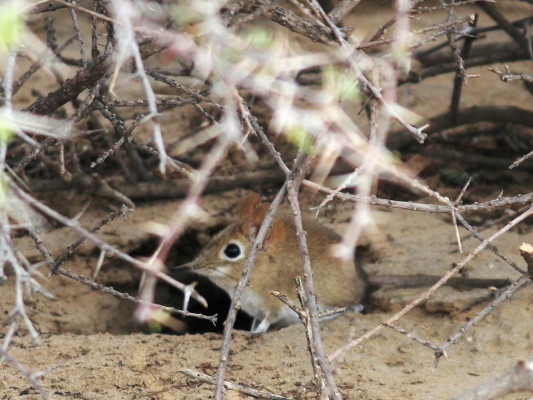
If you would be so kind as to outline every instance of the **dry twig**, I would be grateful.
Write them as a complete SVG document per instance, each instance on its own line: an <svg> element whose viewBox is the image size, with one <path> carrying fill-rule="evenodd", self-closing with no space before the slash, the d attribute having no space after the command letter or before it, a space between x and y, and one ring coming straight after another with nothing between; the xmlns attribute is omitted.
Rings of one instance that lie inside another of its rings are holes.
<svg viewBox="0 0 533 400"><path fill-rule="evenodd" d="M223 400L224 380L231 344L231 340L233 328L239 307L239 303L245 288L247 284L259 249L262 244L271 225L273 216L285 196L286 187L284 184L272 202L258 231L255 239L249 251L243 271L242 275L236 287L233 295L229 312L225 323L222 346L220 352L219 362L216 377L215 400Z"/></svg>
<svg viewBox="0 0 533 400"><path fill-rule="evenodd" d="M330 359L333 361L341 357L343 353L358 345L380 332L388 324L392 324L431 295L435 291L441 286L479 253L490 243L516 225L531 215L533 215L533 205L528 210L517 217L490 237L486 239L442 277L439 281L426 291L416 296L415 299L401 310L389 318L383 323L377 326L358 338L351 341L335 351L330 355Z"/></svg>
<svg viewBox="0 0 533 400"><path fill-rule="evenodd" d="M42 140L14 126L17 138L0 138L0 194L38 210L83 236L55 260L28 221L18 221L30 234L52 270L91 287L144 305L139 310L157 307L151 301L157 277L185 290L191 288L172 281L157 268L162 267L171 246L184 231L191 218L203 215L198 205L201 195L240 187L285 183L272 204L247 261L226 321L216 380L197 374L193 376L215 383L215 398L221 400L224 388L232 385L224 380L239 301L251 272L258 246L267 231L273 214L287 190L295 218L304 270L304 295L300 289L302 308L294 309L303 316L315 377L322 396L340 399L331 366L323 350L317 323L318 315L297 195L301 184L328 194L328 201L335 197L356 202L353 219L344 239L344 257L350 256L371 204L414 211L448 213L483 242L428 291L388 321L390 324L428 296L486 246L518 271L524 272L489 242L511 227L507 226L485 241L460 214L533 201L533 193L501 198L479 204L458 204L393 167L388 152L384 149L385 134L392 119L404 126L402 133L393 133L386 144L394 151L413 144L413 136L421 144L428 135L452 126L488 121L515 123L533 127L532 112L515 107L474 107L458 111L460 91L455 89L452 112L432 117L428 128L415 126L397 104L397 86L455 70L460 89L468 67L530 58L530 19L510 22L491 4L474 0L454 1L434 7L419 7L420 1L398 0L395 13L368 42L354 45L345 30L336 26L360 1L341 0L328 16L318 0L292 1L300 15L284 8L284 3L269 0L230 0L220 10L192 2L184 10L195 17L184 22L168 17L175 14L168 2L149 2L151 15L144 15L142 1L113 0L108 3L94 0L92 9L80 6L77 1L56 0L56 5L39 2L31 11L37 18L67 7L74 35L69 39L58 37L51 18L46 23L47 42L44 55L30 55L35 62L18 80L12 82L18 49L14 46L8 55L0 94L0 103L7 116L13 111L12 95L28 84L28 78L44 66L52 73L60 88L41 95L25 111L36 114L54 116L65 123L66 139L54 135ZM27 193L40 190L79 190L133 207L133 201L186 197L170 220L168 229L149 262L142 262L109 245L93 233L109 219L88 231L73 218L67 218ZM108 253L141 269L148 274L139 298L100 285L60 266L84 240L89 239L100 249L101 261ZM10 216L0 208L0 281L8 278L4 272L4 265L15 272L15 305L9 313L10 320L0 355L24 374L39 391L40 386L34 375L14 360L6 350L19 323L23 323L36 341L39 335L24 309L23 281L28 283L31 289L49 296L32 276L32 267L13 250ZM413 31L409 19L426 13L477 3L514 39L508 43L479 43L467 54L473 37L496 27L473 28L460 33L467 38L460 53L456 45L455 28L463 19L428 25ZM163 117L176 107L192 105L200 120L186 130L200 130L204 138L192 134L178 152L183 159L170 158ZM438 200L440 205L395 201L369 195L378 172L384 171L413 188ZM229 174L223 161L234 143L250 161L257 151L249 133L255 133L279 169ZM271 132L281 133L295 144L307 141L310 160L316 159L317 169L308 181L301 156L291 170L268 136ZM260 15L297 33L301 38L321 43L320 53L285 44L289 40L255 29L249 37L240 32ZM360 180L357 197L310 181L327 177L341 157ZM362 92L369 98L370 141L365 134L367 129L353 118L353 103ZM139 80L144 99L109 98L114 90ZM447 34L452 53L437 52L438 47L414 53L413 50ZM264 103L274 111L266 133L253 106ZM156 71L144 65L148 57L167 49L158 62L172 64ZM270 399L286 398L237 385L238 391ZM66 64L78 72L68 81L53 67ZM64 48L75 40L80 44L76 58L65 57ZM161 178L168 165L187 179ZM527 79L527 75L496 72L504 80ZM152 126L151 143L141 136L144 121ZM510 166L528 169L529 152ZM413 55L423 65L419 71L407 71ZM321 72L321 76L309 79L307 73L298 80L293 78L303 71ZM84 35L82 16L92 21L90 35ZM154 79L174 95L161 95L151 79ZM383 328L383 324L347 346L353 346ZM510 223L515 225L531 213L531 208L518 216ZM380 45L380 55L358 51ZM4 178L6 169L13 168L17 177ZM501 303L509 293L504 291L491 306ZM492 166L513 161L490 159ZM415 340L434 349L435 346L409 334ZM189 316L196 315L169 308L166 310ZM316 87L298 84L305 78ZM393 35L382 37L392 27ZM488 161L471 157L477 163Z"/></svg>
<svg viewBox="0 0 533 400"><path fill-rule="evenodd" d="M292 208L302 262L304 275L304 290L305 296L299 291L303 308L307 311L306 326L306 332L308 339L308 343L315 374L315 379L320 389L320 398L342 399L341 395L334 380L332 367L325 353L321 339L318 321L318 308L315 296L313 277L305 233L303 228L300 209L297 196L302 181L305 168L305 158L301 157L302 161L301 164L297 161L294 171L288 176L287 187L288 199Z"/></svg>
<svg viewBox="0 0 533 400"><path fill-rule="evenodd" d="M508 394L519 392L533 392L533 359L526 361L519 361L514 368L503 374L489 380L477 387L452 398L449 400L488 400L500 398Z"/></svg>
<svg viewBox="0 0 533 400"><path fill-rule="evenodd" d="M268 392L256 389L243 385L235 383L228 381L224 381L224 387L227 389L238 391L256 398L271 400L293 400L292 398L278 395ZM211 384L215 384L215 379L205 374L185 368L184 368L177 371L191 377L198 379Z"/></svg>

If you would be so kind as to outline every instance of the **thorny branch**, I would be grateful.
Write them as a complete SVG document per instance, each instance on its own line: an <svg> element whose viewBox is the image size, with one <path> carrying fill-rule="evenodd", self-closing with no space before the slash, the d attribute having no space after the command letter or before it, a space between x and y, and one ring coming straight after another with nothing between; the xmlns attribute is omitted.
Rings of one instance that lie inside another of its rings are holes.
<svg viewBox="0 0 533 400"><path fill-rule="evenodd" d="M490 379L479 386L454 397L449 400L488 400L500 398L512 393L521 392L533 392L533 360L528 360L524 361L519 361L514 368L503 374Z"/></svg>
<svg viewBox="0 0 533 400"><path fill-rule="evenodd" d="M336 350L329 356L332 361L340 358L345 352L367 340L381 331L388 325L392 324L427 298L450 278L458 272L490 243L516 225L533 214L533 204L527 211L518 216L479 245L441 278L438 282L422 293L416 296L415 299L401 310L389 318L381 324L377 326L360 337L351 341L347 344Z"/></svg>
<svg viewBox="0 0 533 400"><path fill-rule="evenodd" d="M502 81L507 82L515 80L521 80L529 82L533 82L533 76L532 74L520 73L512 73L507 65L505 65L505 72L500 70L496 68L489 68L489 71L493 72L499 76Z"/></svg>
<svg viewBox="0 0 533 400"><path fill-rule="evenodd" d="M50 252L45 246L37 231L31 226L28 232L46 261L51 272L55 274L62 275L100 291L125 300L151 308L161 309L168 312L181 315L187 317L193 317L201 319L205 319L215 323L217 315L207 316L200 314L188 312L187 310L179 310L174 308L152 303L135 296L130 295L98 283L82 275L74 273L69 270L62 267L61 266L86 239L84 236L69 246L65 252L55 260ZM119 211L110 214L91 229L90 232L95 232L114 218L120 215L125 216L126 211L132 211L123 206Z"/></svg>
<svg viewBox="0 0 533 400"><path fill-rule="evenodd" d="M333 370L325 353L320 333L318 322L318 309L313 280L313 276L305 232L302 223L302 218L298 198L298 192L307 166L305 157L300 154L293 171L288 175L287 186L287 191L288 199L292 209L296 229L303 268L303 280L304 296L300 299L303 307L307 310L308 316L306 320L306 331L315 374L315 380L320 389L320 399L342 399L342 398L333 376Z"/></svg>
<svg viewBox="0 0 533 400"><path fill-rule="evenodd" d="M17 186L11 182L9 186L13 193L26 203L34 207L45 214L77 232L94 243L103 251L110 253L155 277L161 279L171 285L183 291L186 291L186 286L181 283L176 281L160 271L149 267L148 265L111 246L88 230L84 228L76 221L65 217L29 195ZM192 297L203 304L207 304L204 298L193 290Z"/></svg>
<svg viewBox="0 0 533 400"><path fill-rule="evenodd" d="M216 378L215 383L215 400L223 400L224 381L231 345L231 340L233 328L236 318L240 300L249 279L259 249L262 244L271 225L273 216L285 196L286 190L286 185L283 185L272 202L265 216L260 228L248 254L241 277L238 282L233 294L229 313L225 323L223 338Z"/></svg>
<svg viewBox="0 0 533 400"><path fill-rule="evenodd" d="M235 383L228 381L224 381L224 387L227 389L237 391L246 394L255 398L265 399L270 400L294 400L288 397L278 395L261 390L256 389L243 385ZM199 372L185 368L178 371L179 372L189 376L203 381L208 383L215 384L215 379L209 376Z"/></svg>
<svg viewBox="0 0 533 400"><path fill-rule="evenodd" d="M509 286L499 294L497 298L479 312L459 329L456 333L449 337L443 345L439 346L435 349L435 356L437 360L441 357L446 355L446 349L457 342L458 339L462 336L473 326L484 318L513 293L525 284L529 283L532 275L528 273L526 273L515 282Z"/></svg>
<svg viewBox="0 0 533 400"><path fill-rule="evenodd" d="M14 272L16 296L0 357L20 371L45 398L49 396L32 373L10 355L6 348L21 321L36 342L39 336L26 312L22 284L51 298L35 279L33 267L13 248L12 232L17 226L29 232L52 272L59 273L95 289L142 304L137 314L148 318L151 309L158 306L178 314L214 320L210 317L156 305L152 301L157 277L186 292L191 289L161 273L171 245L182 235L190 219L204 216L198 202L203 194L252 186L283 185L266 216L233 297L225 328L216 378L193 375L215 384L215 399L222 400L224 387L271 399L286 398L224 381L238 304L252 270L258 246L268 229L273 214L288 190L300 239L305 289L303 312L309 315L306 333L321 397L341 398L321 343L311 274L297 195L301 185L339 199L355 202L353 220L344 239L345 255L350 256L370 205L450 214L482 243L437 283L398 314L331 356L334 361L346 350L389 326L440 353L526 281L532 267L528 260L528 273L499 251L491 242L532 213L526 207L512 222L485 241L463 217L464 213L532 203L533 193L510 195L475 204L453 203L438 192L412 178L391 163L387 149L402 152L451 127L489 122L533 127L533 115L528 109L511 106L475 106L459 109L460 89L469 67L531 59L531 17L511 22L498 6L489 1L452 1L433 7L420 7L420 1L397 0L391 18L367 41L357 43L348 26L352 23L350 10L357 10L358 0L343 0L326 10L320 1L291 2L297 11L289 10L282 2L265 0L231 0L222 6L202 7L202 2L193 2L180 12L195 17L181 21L173 18L175 9L166 2L149 2L150 15L143 15L145 3L126 0L94 1L91 9L72 1L57 0L54 4L28 6L34 17L53 16L46 21L47 43L41 43L41 52L9 45L0 93L0 198L8 204L21 203L24 210L32 208L81 235L80 239L54 260L29 218L0 207L0 282L6 281L5 266ZM486 246L524 275L439 348L391 324L439 287ZM111 219L105 219L91 229L83 228L75 218L67 218L29 192L75 190L133 207L135 201L184 197L150 260L143 263L100 239L93 233ZM115 291L60 266L84 240L92 240L104 255L109 253L141 269L147 274L138 297ZM457 76L451 111L440 115L424 115L430 126L413 118L397 101L397 87L455 70ZM380 172L392 174L404 184L438 200L439 205L395 200L371 195ZM234 146L250 161L266 148L266 157L278 165L274 170L228 172L224 159L231 160ZM33 103L21 105L13 97L25 91L32 77L51 72L58 85L46 94L37 86ZM255 28L259 17L268 19L307 40L319 43L321 53L288 44L293 37ZM271 134L280 134L290 142L313 144L304 148L314 170L308 175L290 151L283 155ZM458 29L467 16L451 17L452 13L474 3L495 21L496 25ZM196 108L184 133L173 135L165 120L179 107L178 111ZM487 163L528 170L532 153L529 146L507 160L492 158ZM67 9L74 35L57 39L53 20L60 9ZM421 19L440 10L449 10L448 22L430 23L417 31L410 26L413 15ZM341 161L351 174L336 191L323 183ZM503 31L513 39L508 43L486 42L481 34L496 30ZM504 82L519 79L531 83L531 73L512 74L506 66L506 71L493 70ZM355 119L352 101L360 101L368 112L368 128ZM33 64L15 80L19 57L28 56ZM385 137L392 119L404 128ZM64 55L72 43L79 45L76 58ZM3 134L4 118L8 118L8 130L16 133L13 138ZM358 178L357 195L346 193ZM147 121L152 130L149 140L143 133ZM437 153L452 158L450 150L439 148ZM410 68L412 58L420 62L419 68ZM141 99L131 90L133 86L140 87ZM192 295L201 303L206 301L193 290ZM421 152L437 158L432 148ZM442 39L441 43L428 49L428 44ZM261 106L267 105L266 115L262 115ZM90 26L90 35L85 34L84 26ZM470 162L481 163L473 154ZM380 46L378 54L368 50Z"/></svg>

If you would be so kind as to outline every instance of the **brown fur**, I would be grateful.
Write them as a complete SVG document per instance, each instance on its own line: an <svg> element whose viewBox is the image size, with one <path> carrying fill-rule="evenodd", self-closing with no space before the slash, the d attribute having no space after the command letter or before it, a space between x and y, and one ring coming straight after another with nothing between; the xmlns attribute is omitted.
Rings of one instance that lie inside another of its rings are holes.
<svg viewBox="0 0 533 400"><path fill-rule="evenodd" d="M286 325L287 321L279 320L284 305L270 293L276 290L296 302L295 277L303 275L302 262L293 220L290 214L281 213L275 217L261 249L258 253L246 291L255 294L260 300L261 305L243 303L243 310L259 320L267 316L272 324ZM240 214L240 219L215 236L189 266L199 273L208 276L231 295L242 273L248 252L267 211L269 204L260 202L259 196L255 194L245 199ZM307 236L307 240L313 273L313 279L318 302L324 308L356 305L364 295L365 283L358 273L353 262L344 262L332 256L330 248L341 240L336 233L311 219L304 219L303 223ZM244 246L244 256L236 261L225 260L220 253L231 241L237 241ZM220 267L227 269L224 273L215 270Z"/></svg>

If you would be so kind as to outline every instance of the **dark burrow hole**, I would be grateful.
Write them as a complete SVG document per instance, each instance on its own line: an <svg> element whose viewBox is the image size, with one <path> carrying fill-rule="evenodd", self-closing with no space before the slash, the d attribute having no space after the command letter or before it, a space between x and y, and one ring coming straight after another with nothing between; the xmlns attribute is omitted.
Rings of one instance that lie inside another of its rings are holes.
<svg viewBox="0 0 533 400"><path fill-rule="evenodd" d="M208 279L200 275L190 272L175 272L171 270L165 272L171 277L184 284L197 283L195 287L196 291L205 298L208 304L207 308L203 307L199 302L191 298L188 307L189 312L211 316L217 314L217 321L215 325L211 321L190 317L183 317L176 314L172 316L182 321L187 325L186 333L198 333L213 332L222 333L231 303L231 299L225 291L214 284ZM182 265L193 260L205 244L205 237L211 237L225 227L223 226L215 226L205 230L188 230L172 247L168 256L166 265L169 267ZM159 280L154 301L153 302L178 309L183 309L183 292L168 284ZM158 245L158 239L154 238L145 242L129 254L135 257L150 257ZM243 311L239 311L234 325L236 329L250 331L252 324L252 318ZM173 330L162 325L160 327L162 333L177 333Z"/></svg>

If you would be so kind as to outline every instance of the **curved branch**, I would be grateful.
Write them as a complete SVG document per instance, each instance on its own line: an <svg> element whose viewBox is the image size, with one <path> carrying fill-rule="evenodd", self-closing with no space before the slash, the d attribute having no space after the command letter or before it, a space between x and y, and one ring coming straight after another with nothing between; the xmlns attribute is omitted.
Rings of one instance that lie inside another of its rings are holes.
<svg viewBox="0 0 533 400"><path fill-rule="evenodd" d="M270 6L271 1L261 0L254 0L245 5L241 11L247 13L252 13L259 7L267 7L262 12L263 16L289 29L294 32L304 36L315 42L327 44L330 44L334 42L331 32L326 28L300 17L293 12L284 8L275 6Z"/></svg>
<svg viewBox="0 0 533 400"><path fill-rule="evenodd" d="M464 60L464 64L465 68L497 63L511 62L529 59L528 53L515 42L512 41L503 43L491 43L484 45L474 47L469 58ZM457 67L452 55L441 52L422 58L418 60L425 66L420 71L411 71L407 77L399 80L399 86L408 83L417 83L427 78L450 72L456 71Z"/></svg>
<svg viewBox="0 0 533 400"><path fill-rule="evenodd" d="M39 99L23 110L41 115L48 115L70 101L74 100L81 92L91 87L110 70L113 65L113 61L112 54L105 54L95 59L94 62L85 68L78 71L72 79L68 79L60 88ZM156 43L148 38L140 38L141 42L139 46L142 58L144 59L163 50L165 46Z"/></svg>
<svg viewBox="0 0 533 400"><path fill-rule="evenodd" d="M528 110L513 106L474 106L462 109L458 114L456 123L452 123L448 112L430 118L428 122L429 126L424 130L428 135L448 128L481 122L511 123L533 127L533 111ZM390 134L387 143L389 149L396 150L410 145L414 143L410 134L404 130L399 130Z"/></svg>

